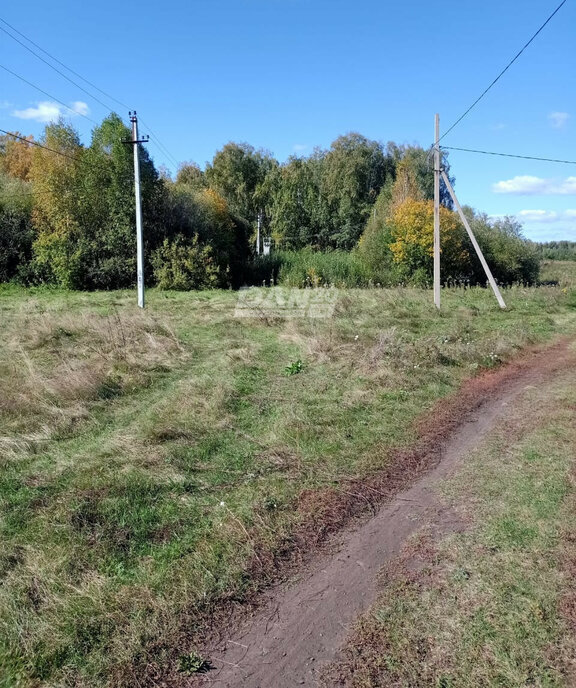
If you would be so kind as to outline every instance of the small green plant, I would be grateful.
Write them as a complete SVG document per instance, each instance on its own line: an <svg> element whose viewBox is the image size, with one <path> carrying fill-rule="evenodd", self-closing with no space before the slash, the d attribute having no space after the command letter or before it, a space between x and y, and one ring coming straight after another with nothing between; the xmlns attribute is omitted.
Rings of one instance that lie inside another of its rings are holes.
<svg viewBox="0 0 576 688"><path fill-rule="evenodd" d="M206 673L210 668L210 662L195 651L191 651L189 654L181 655L179 659L179 672L191 675L195 673Z"/></svg>
<svg viewBox="0 0 576 688"><path fill-rule="evenodd" d="M263 505L266 511L274 511L279 508L278 507L278 500L277 498L272 496L268 496L264 501Z"/></svg>
<svg viewBox="0 0 576 688"><path fill-rule="evenodd" d="M303 362L299 359L289 365L285 367L285 372L284 370L286 376L291 376L300 373L303 369Z"/></svg>

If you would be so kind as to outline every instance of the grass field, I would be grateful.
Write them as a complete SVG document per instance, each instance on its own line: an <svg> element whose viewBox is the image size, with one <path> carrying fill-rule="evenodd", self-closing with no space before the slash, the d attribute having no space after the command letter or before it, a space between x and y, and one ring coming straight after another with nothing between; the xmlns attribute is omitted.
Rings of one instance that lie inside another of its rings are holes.
<svg viewBox="0 0 576 688"><path fill-rule="evenodd" d="M436 539L424 529L406 546L403 556L383 575L381 596L372 611L361 619L341 662L326 675L326 687L368 688L376 686L429 686L469 688L498 685L505 688L571 686L576 679L576 589L573 576L576 565L576 504L574 450L576 443L576 370L566 370L560 380L531 388L485 443L469 456L460 471L441 487L445 498L465 525L464 531Z"/></svg>
<svg viewBox="0 0 576 688"><path fill-rule="evenodd" d="M505 289L509 310L500 312L488 290L444 290L442 313L433 311L430 294L413 289L341 291L333 317L325 319L234 318L235 292L177 293L150 291L146 312L137 310L132 292L82 293L1 288L0 394L0 686L151 686L159 676L177 678L216 604L245 599L271 576L278 560L295 545L293 534L301 522L316 516L314 494L344 490L349 479L365 477L387 465L392 449L414 441L413 421L481 368L498 365L526 346L576 331L576 291L569 275L558 287Z"/></svg>
<svg viewBox="0 0 576 688"><path fill-rule="evenodd" d="M558 281L560 288L574 288L576 285L576 270L574 266L574 261L543 261L541 265L541 273L540 277L542 281Z"/></svg>

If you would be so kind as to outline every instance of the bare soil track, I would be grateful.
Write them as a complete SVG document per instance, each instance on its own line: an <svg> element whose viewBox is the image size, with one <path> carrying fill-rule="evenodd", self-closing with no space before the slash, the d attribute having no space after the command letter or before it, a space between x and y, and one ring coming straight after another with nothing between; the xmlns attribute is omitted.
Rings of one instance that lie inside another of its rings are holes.
<svg viewBox="0 0 576 688"><path fill-rule="evenodd" d="M296 581L267 592L259 611L239 628L230 630L223 640L208 649L213 670L196 681L221 688L284 688L301 685L315 686L322 668L335 659L353 621L376 600L378 571L397 556L408 536L426 524L443 533L465 527L443 504L435 489L436 483L450 473L485 436L523 390L562 373L565 368L576 364L576 352L569 342L564 340L544 350L528 352L513 363L468 381L454 398L439 404L437 413L422 424L418 446L398 456L392 471L366 481L370 490L386 481L396 489L372 518L337 536L330 553L325 553L312 560ZM411 485L402 484L403 459L413 480Z"/></svg>

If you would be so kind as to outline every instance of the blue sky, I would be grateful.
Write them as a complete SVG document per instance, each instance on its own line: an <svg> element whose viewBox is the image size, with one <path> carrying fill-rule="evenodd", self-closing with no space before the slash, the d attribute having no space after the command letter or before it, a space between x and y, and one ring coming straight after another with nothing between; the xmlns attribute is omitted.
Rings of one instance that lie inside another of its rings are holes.
<svg viewBox="0 0 576 688"><path fill-rule="evenodd" d="M156 163L175 169L175 161L194 160L202 166L228 141L244 141L269 150L281 161L293 154L306 155L316 146L327 147L338 135L354 130L376 140L428 145L432 142L434 113L439 111L444 131L463 113L557 6L561 0L455 0L396 2L381 0L177 0L161 3L101 0L97 3L28 1L25 13L17 2L1 8L0 17L107 93L135 109L170 153L170 158L153 141L148 148ZM573 38L576 27L576 0L570 0L480 103L442 142L447 145L576 161L576 55ZM523 221L527 237L537 240L576 239L576 166L483 156L453 151L450 160L460 201L493 215L515 214ZM80 114L75 115L0 68L0 128L41 135L46 119L62 111L69 116L87 144L94 124ZM98 123L109 111L38 60L5 34L0 32L0 63ZM112 102L110 106L126 117L126 109ZM141 134L151 131L141 124Z"/></svg>

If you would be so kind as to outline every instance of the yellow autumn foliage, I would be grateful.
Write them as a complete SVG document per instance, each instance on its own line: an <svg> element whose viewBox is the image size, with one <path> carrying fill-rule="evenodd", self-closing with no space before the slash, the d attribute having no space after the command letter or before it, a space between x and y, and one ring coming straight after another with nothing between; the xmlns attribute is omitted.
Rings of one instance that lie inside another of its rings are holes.
<svg viewBox="0 0 576 688"><path fill-rule="evenodd" d="M225 199L213 189L208 188L200 191L200 196L211 209L219 219L228 219L229 215L228 205Z"/></svg>
<svg viewBox="0 0 576 688"><path fill-rule="evenodd" d="M7 135L2 137L2 153L0 156L0 169L9 175L25 181L29 181L33 154L33 146L29 144L34 141L33 135L19 138L19 139ZM21 136L19 132L15 132L15 136Z"/></svg>
<svg viewBox="0 0 576 688"><path fill-rule="evenodd" d="M408 199L392 208L391 214L391 242L389 247L395 263L399 264L411 271L431 267L433 255L434 201ZM459 272L459 268L468 262L469 255L463 244L464 230L457 214L441 205L440 210L440 234L443 271L453 275Z"/></svg>

